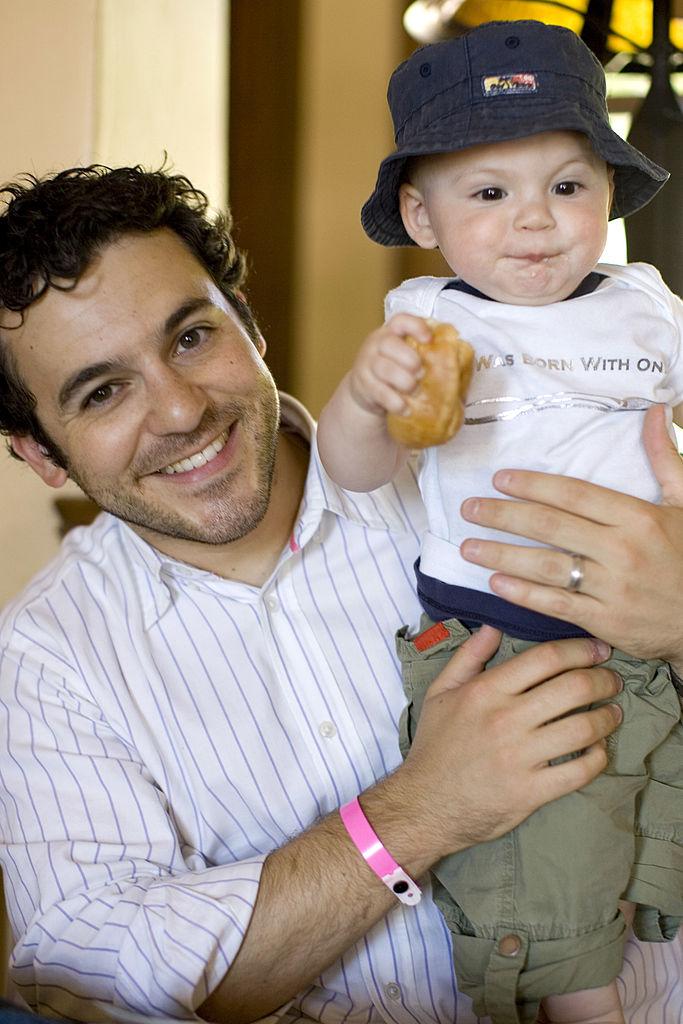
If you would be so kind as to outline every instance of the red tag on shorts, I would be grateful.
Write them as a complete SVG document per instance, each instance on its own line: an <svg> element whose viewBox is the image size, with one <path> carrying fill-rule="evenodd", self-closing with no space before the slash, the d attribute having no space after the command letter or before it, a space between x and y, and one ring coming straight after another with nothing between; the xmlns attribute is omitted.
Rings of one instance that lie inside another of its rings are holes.
<svg viewBox="0 0 683 1024"><path fill-rule="evenodd" d="M420 634L411 641L418 651L422 652L448 638L450 634L448 630L442 622L438 622Z"/></svg>

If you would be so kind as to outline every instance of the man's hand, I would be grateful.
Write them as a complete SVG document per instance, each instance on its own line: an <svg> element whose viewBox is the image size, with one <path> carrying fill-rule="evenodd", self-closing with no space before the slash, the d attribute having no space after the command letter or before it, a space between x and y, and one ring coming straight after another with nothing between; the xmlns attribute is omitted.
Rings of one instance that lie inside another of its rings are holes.
<svg viewBox="0 0 683 1024"><path fill-rule="evenodd" d="M588 705L607 700L621 690L622 682L614 672L594 666L610 656L608 645L588 638L540 644L483 673L483 664L495 653L501 634L489 627L482 627L456 654L427 692L413 744L400 774L414 787L409 804L424 821L416 830L427 849L433 840L440 844L439 855L495 838L514 827L540 806L586 784L607 765L602 741L621 721L620 708L608 703L594 710L577 712ZM581 750L582 756L551 766L550 760Z"/></svg>
<svg viewBox="0 0 683 1024"><path fill-rule="evenodd" d="M665 408L660 406L650 409L645 417L644 443L654 471L662 489L662 504L658 506L614 491L571 478L523 471L503 470L494 475L495 488L517 500L467 498L461 509L466 520L555 546L549 549L467 539L460 547L464 558L496 571L489 583L496 594L524 607L574 623L638 658L660 657L670 661L676 671L683 675L683 465L667 431ZM566 590L572 567L571 552L583 556L584 577L577 593Z"/></svg>

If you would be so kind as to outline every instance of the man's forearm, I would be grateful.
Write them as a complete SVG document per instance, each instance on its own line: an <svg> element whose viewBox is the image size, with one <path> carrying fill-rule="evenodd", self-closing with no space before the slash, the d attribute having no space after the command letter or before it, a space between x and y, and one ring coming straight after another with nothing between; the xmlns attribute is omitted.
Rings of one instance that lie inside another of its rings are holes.
<svg viewBox="0 0 683 1024"><path fill-rule="evenodd" d="M500 635L484 626L458 651L427 693L413 744L404 765L361 796L363 811L388 850L407 873L416 879L444 855L504 834L544 803L586 784L605 766L606 756L598 741L615 728L621 712L608 705L581 712L588 705L608 700L618 689L618 678L610 671L587 667L605 659L609 649L589 640L572 640L537 646L484 673L483 664L496 650ZM345 830L336 812L266 858L253 914L242 945L226 976L198 1011L209 1018L234 1023L253 1021L291 999L358 940L394 905L395 898L366 865ZM581 749L584 755L558 764L549 764L560 755Z"/></svg>
<svg viewBox="0 0 683 1024"><path fill-rule="evenodd" d="M395 898L365 863L335 812L272 854L265 860L257 900L245 939L225 979L198 1011L203 1017L240 1024L256 1020L291 999L356 942L397 903ZM405 829L405 811L408 792L398 772L361 796L363 808L377 832L399 863L414 877L423 874L438 857L435 845L422 829Z"/></svg>

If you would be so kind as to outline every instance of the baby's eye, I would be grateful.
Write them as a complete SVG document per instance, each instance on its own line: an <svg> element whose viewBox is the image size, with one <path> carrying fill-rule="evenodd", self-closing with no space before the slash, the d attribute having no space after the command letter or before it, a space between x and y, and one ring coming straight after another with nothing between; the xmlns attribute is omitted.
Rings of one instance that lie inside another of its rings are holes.
<svg viewBox="0 0 683 1024"><path fill-rule="evenodd" d="M496 201L502 199L505 194L501 188L495 187L486 187L477 193L478 197L485 201Z"/></svg>
<svg viewBox="0 0 683 1024"><path fill-rule="evenodd" d="M555 187L556 194L568 196L574 195L581 187L578 182L570 181L558 183Z"/></svg>

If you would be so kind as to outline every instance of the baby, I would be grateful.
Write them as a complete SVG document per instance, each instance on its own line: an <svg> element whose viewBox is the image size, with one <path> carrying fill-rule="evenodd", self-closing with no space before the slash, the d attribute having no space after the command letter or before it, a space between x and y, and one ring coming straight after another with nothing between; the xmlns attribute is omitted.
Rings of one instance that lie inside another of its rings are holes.
<svg viewBox="0 0 683 1024"><path fill-rule="evenodd" d="M363 208L362 223L369 236L381 244L439 248L455 276L409 280L387 296L385 326L371 334L320 418L319 447L326 470L349 490L371 490L389 481L411 454L387 432L387 414L401 414L422 373L421 358L405 339L430 340L429 319L451 323L474 348L474 372L461 431L448 443L421 452L418 475L429 521L416 569L418 594L426 614L418 637L398 636L408 704L401 726L403 754L409 749L425 691L455 649L482 623L504 632L494 663L538 641L584 634L577 626L511 605L491 592L486 570L461 558L460 543L474 531L459 513L462 500L470 495L493 495L491 471L505 465L576 476L656 502L660 494L640 441L645 410L659 402L683 412L683 367L680 358L683 306L650 265L600 265L609 218L629 215L650 201L668 175L613 132L608 121L602 66L573 32L531 21L487 23L456 39L419 49L394 72L388 91L398 149L383 161L374 192ZM609 747L609 768L584 790L544 807L508 836L444 859L434 867L434 894L453 936L455 966L461 987L473 997L476 1012L500 1024L535 1020L540 1007L551 1022L622 1022L615 979L621 966L626 927L619 899L635 904L634 928L641 939L661 941L673 938L683 918L683 737L679 702L666 663L638 661L615 650L608 664L624 678L623 723ZM589 562L568 552L568 588L578 590ZM524 541L481 529L483 539Z"/></svg>

